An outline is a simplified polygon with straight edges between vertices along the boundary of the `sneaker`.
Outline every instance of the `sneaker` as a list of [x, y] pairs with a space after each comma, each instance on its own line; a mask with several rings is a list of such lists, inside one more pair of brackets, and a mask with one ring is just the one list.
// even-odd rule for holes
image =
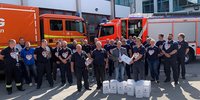
[[30, 83], [29, 82], [29, 86], [32, 86], [34, 84]]
[[87, 88], [84, 90], [91, 90], [93, 89]]

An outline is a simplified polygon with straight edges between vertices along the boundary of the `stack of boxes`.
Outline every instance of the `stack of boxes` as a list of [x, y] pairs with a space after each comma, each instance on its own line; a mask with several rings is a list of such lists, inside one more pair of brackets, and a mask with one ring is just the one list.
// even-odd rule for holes
[[108, 81], [104, 81], [103, 84], [103, 93], [106, 94], [110, 93], [113, 94], [123, 94], [127, 93], [127, 95], [132, 96], [134, 96], [135, 94], [136, 98], [150, 97], [151, 89], [151, 82], [146, 80], [142, 80], [135, 82], [134, 80], [130, 79], [129, 79], [126, 81], [119, 82], [116, 80], [110, 80], [110, 82]]

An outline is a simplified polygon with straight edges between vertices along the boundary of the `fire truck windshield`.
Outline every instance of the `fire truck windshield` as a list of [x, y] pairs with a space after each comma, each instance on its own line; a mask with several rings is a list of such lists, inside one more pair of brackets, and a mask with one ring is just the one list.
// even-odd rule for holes
[[114, 26], [101, 26], [100, 29], [100, 37], [104, 36], [108, 36], [114, 34]]
[[83, 21], [77, 20], [74, 21], [68, 20], [66, 22], [66, 30], [69, 31], [77, 31], [81, 33], [84, 33], [84, 25]]
[[142, 30], [142, 20], [141, 19], [137, 20], [136, 19], [132, 20], [129, 20], [128, 25], [128, 32], [129, 36], [139, 36]]

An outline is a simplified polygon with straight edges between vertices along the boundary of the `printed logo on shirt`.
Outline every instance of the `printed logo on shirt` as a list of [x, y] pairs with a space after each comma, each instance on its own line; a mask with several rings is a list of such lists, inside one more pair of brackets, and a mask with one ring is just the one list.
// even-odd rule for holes
[[11, 52], [10, 55], [13, 59], [17, 59], [18, 53], [16, 52]]
[[135, 53], [133, 54], [134, 58], [137, 58], [139, 55], [139, 53]]
[[178, 49], [182, 48], [181, 47], [181, 45], [178, 45]]
[[58, 57], [59, 55], [58, 51], [57, 53], [56, 51], [55, 56]]
[[148, 51], [149, 55], [153, 55], [154, 54], [154, 50], [150, 50]]
[[46, 52], [48, 51], [43, 51], [42, 54], [43, 57], [46, 58], [47, 58], [48, 53]]
[[66, 53], [62, 53], [62, 56], [66, 59], [68, 55], [68, 52], [64, 52]]
[[74, 49], [71, 51], [74, 53], [77, 51]]
[[32, 59], [32, 55], [26, 55], [26, 59], [29, 60], [31, 60]]
[[166, 51], [167, 50], [172, 46], [170, 44], [166, 43], [164, 47], [165, 47]]

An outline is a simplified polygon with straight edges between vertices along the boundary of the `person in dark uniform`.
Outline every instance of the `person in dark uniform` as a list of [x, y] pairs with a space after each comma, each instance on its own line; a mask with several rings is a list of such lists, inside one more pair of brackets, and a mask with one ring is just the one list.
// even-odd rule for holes
[[92, 52], [95, 48], [96, 50], [96, 42], [99, 41], [98, 38], [94, 38], [94, 42], [91, 47], [92, 47]]
[[62, 47], [61, 41], [57, 41], [59, 42], [56, 42], [56, 47], [52, 50], [52, 54], [53, 66], [53, 78], [56, 82], [57, 73], [57, 69], [60, 68], [60, 64], [61, 62], [59, 58], [59, 52], [62, 48], [61, 45]]
[[151, 81], [153, 82], [156, 81], [154, 82], [159, 83], [159, 77], [158, 73], [157, 69], [158, 71], [159, 58], [161, 50], [155, 45], [155, 40], [153, 39], [150, 40], [150, 45], [147, 49], [146, 58], [147, 58], [148, 66], [150, 70], [152, 79]]
[[82, 50], [86, 52], [88, 56], [91, 52], [91, 48], [92, 49], [90, 44], [87, 43], [89, 42], [85, 39], [82, 46]]
[[[126, 40], [124, 39], [122, 39], [122, 47], [126, 48], [128, 56], [129, 57], [131, 57], [132, 53], [131, 46], [128, 44], [126, 44]], [[130, 70], [131, 65], [127, 64], [126, 63], [126, 68], [125, 66], [127, 77], [128, 75], [128, 79], [131, 79], [131, 73], [130, 72], [131, 68]]]
[[105, 43], [104, 48], [108, 53], [109, 50], [110, 42], [108, 38], [106, 41], [106, 45]]
[[[149, 70], [148, 70], [149, 68], [148, 68], [148, 61], [147, 61], [147, 57], [145, 56], [145, 76], [147, 77], [148, 76], [148, 72]], [[144, 46], [147, 51], [147, 48], [150, 46], [150, 41], [151, 41], [151, 38], [147, 38], [146, 43], [144, 44]], [[145, 55], [147, 55], [145, 54]]]
[[72, 53], [71, 49], [67, 47], [67, 43], [68, 42], [64, 41], [62, 43], [62, 50], [59, 51], [59, 58], [61, 62], [60, 70], [61, 72], [61, 76], [62, 86], [65, 85], [66, 81], [66, 74], [67, 76], [68, 82], [70, 86], [71, 86], [71, 85], [73, 82], [71, 69], [70, 65], [70, 61]]
[[133, 79], [136, 81], [140, 80], [144, 80], [145, 78], [145, 69], [144, 62], [145, 64], [144, 60], [145, 52], [146, 54], [145, 48], [142, 44], [142, 42], [141, 38], [136, 38], [136, 45], [133, 49], [133, 53], [132, 60], [130, 64], [133, 64]]
[[16, 85], [17, 89], [20, 91], [24, 91], [24, 89], [22, 87], [21, 78], [21, 74], [19, 60], [19, 52], [17, 48], [15, 48], [16, 44], [16, 41], [13, 39], [12, 39], [8, 41], [9, 46], [3, 50], [2, 50], [1, 54], [4, 59], [5, 66], [5, 70], [6, 84], [6, 88], [9, 95], [12, 94], [12, 84], [13, 78], [14, 78]]
[[76, 48], [77, 42], [78, 41], [74, 40], [73, 43], [68, 45], [68, 46], [71, 50], [73, 54], [74, 53], [76, 52]]
[[180, 33], [178, 36], [178, 41], [179, 39], [178, 44], [178, 53], [177, 51], [178, 55], [177, 53], [178, 67], [178, 78], [180, 75], [180, 70], [181, 68], [181, 73], [182, 79], [185, 79], [185, 72], [186, 74], [185, 67], [185, 57], [188, 52], [189, 52], [189, 48], [188, 44], [185, 40], [185, 34], [184, 33]]
[[37, 87], [37, 89], [40, 89], [42, 84], [42, 80], [44, 73], [46, 73], [48, 82], [49, 82], [51, 88], [52, 86], [53, 88], [53, 80], [51, 72], [51, 67], [50, 63], [51, 53], [47, 45], [47, 42], [44, 38], [41, 42], [41, 46], [35, 49], [34, 54], [35, 59], [37, 62], [38, 81], [36, 82], [38, 82]]
[[109, 68], [108, 67], [108, 62], [106, 50], [102, 48], [102, 45], [100, 41], [97, 41], [96, 43], [96, 47], [97, 47], [92, 53], [92, 55], [94, 67], [97, 84], [97, 90], [99, 90], [102, 86], [102, 82], [104, 81], [105, 77], [105, 69]]
[[[162, 49], [163, 44], [167, 41], [164, 40], [164, 33], [163, 35], [162, 33], [158, 35], [158, 41], [156, 42], [156, 46], [160, 48], [158, 49]], [[159, 59], [158, 72], [158, 76], [160, 73], [160, 68], [162, 61], [163, 57], [164, 56], [160, 55]]]
[[85, 63], [88, 57], [85, 51], [82, 50], [82, 46], [78, 44], [76, 47], [76, 52], [72, 55], [71, 62], [72, 72], [74, 72], [73, 68], [74, 69], [75, 66], [76, 72], [77, 82], [77, 86], [78, 92], [81, 92], [82, 86], [82, 77], [84, 81], [84, 86], [86, 90], [92, 90], [89, 88], [88, 75], [88, 65], [87, 67]]
[[175, 83], [173, 84], [177, 85], [178, 83], [178, 73], [177, 58], [177, 54], [178, 46], [177, 42], [173, 41], [173, 36], [174, 35], [170, 34], [168, 36], [168, 41], [166, 41], [163, 45], [162, 52], [164, 56], [164, 69], [166, 76], [166, 80], [163, 82], [170, 82], [171, 80], [170, 73], [171, 75], [171, 69], [172, 67], [173, 75], [173, 76]]
[[109, 66], [108, 71], [109, 71], [109, 75], [111, 78], [114, 71], [114, 62], [112, 58], [112, 52], [114, 48], [116, 48], [115, 42], [112, 38], [112, 40], [110, 40], [110, 44], [108, 48], [108, 62]]

